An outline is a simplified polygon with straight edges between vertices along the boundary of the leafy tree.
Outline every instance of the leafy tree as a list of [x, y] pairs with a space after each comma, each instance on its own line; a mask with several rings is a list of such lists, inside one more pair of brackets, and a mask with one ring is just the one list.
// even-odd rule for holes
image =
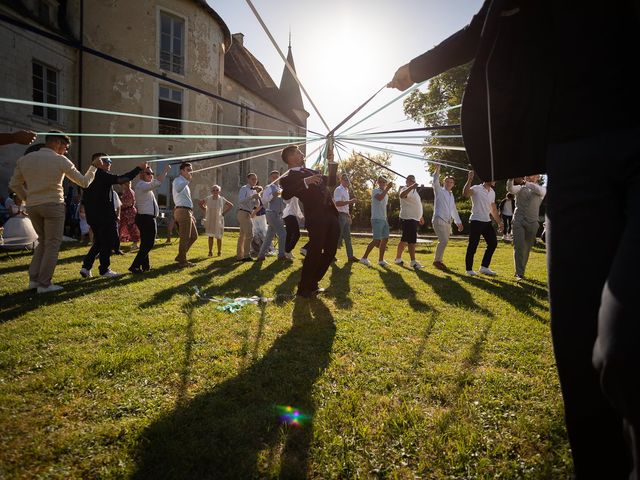
[[[435, 114], [430, 112], [437, 111], [460, 104], [470, 69], [470, 64], [456, 67], [435, 77], [430, 81], [426, 92], [414, 91], [404, 101], [405, 114], [415, 121], [429, 127], [435, 126], [460, 124], [460, 108], [456, 108]], [[423, 150], [427, 157], [436, 161], [469, 169], [469, 162], [466, 152], [462, 151], [437, 149], [428, 146], [463, 146], [462, 138], [447, 138], [448, 135], [459, 135], [461, 130], [453, 128], [433, 131], [425, 139], [425, 146]], [[441, 170], [441, 181], [445, 176], [452, 175], [455, 179], [454, 195], [460, 200], [463, 187], [467, 179], [467, 172], [442, 165]], [[496, 187], [496, 199], [504, 198], [505, 194], [504, 182], [500, 182]], [[432, 174], [436, 166], [430, 163], [428, 169]], [[480, 183], [477, 178], [474, 183]]]

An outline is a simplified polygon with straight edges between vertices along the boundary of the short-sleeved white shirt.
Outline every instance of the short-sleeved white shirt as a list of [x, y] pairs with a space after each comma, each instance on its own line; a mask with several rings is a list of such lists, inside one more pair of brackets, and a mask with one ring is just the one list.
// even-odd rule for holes
[[470, 217], [470, 221], [474, 221], [487, 222], [491, 221], [490, 212], [491, 214], [491, 206], [495, 201], [495, 192], [491, 187], [488, 191], [482, 184], [478, 185], [475, 185], [470, 188], [472, 204], [472, 212]]
[[[343, 187], [342, 185], [338, 185], [334, 192], [333, 197], [334, 203], [341, 201], [348, 201], [350, 200], [349, 196], [349, 192], [347, 188]], [[349, 205], [347, 204], [339, 207], [335, 206], [338, 212], [349, 214]]]

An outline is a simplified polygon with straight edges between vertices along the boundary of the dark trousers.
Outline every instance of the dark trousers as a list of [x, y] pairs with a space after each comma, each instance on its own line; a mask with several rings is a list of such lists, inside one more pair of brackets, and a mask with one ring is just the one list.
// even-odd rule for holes
[[131, 265], [129, 270], [140, 269], [147, 272], [150, 269], [149, 258], [149, 253], [154, 245], [157, 231], [157, 227], [154, 215], [136, 214], [135, 219], [135, 223], [140, 232], [140, 246], [138, 252]]
[[112, 248], [114, 252], [119, 252], [121, 248], [121, 245], [119, 233], [119, 222], [114, 223], [113, 239], [113, 243]]
[[469, 221], [469, 238], [465, 261], [467, 271], [473, 270], [473, 264], [474, 258], [481, 236], [483, 237], [487, 245], [481, 264], [484, 267], [488, 268], [491, 262], [492, 256], [497, 246], [497, 237], [491, 222], [474, 221]]
[[96, 258], [99, 257], [99, 272], [101, 275], [108, 271], [110, 266], [110, 257], [113, 249], [116, 227], [115, 222], [108, 222], [99, 224], [91, 223], [89, 224], [93, 232], [93, 243], [87, 255], [84, 257], [82, 266], [88, 270], [91, 269]]
[[286, 229], [286, 233], [285, 252], [290, 253], [295, 247], [300, 237], [300, 231], [298, 219], [295, 215], [289, 215], [283, 219], [285, 223]]
[[[550, 146], [547, 159], [548, 183], [547, 238], [552, 337], [564, 402], [566, 423], [574, 462], [576, 478], [638, 479], [640, 464], [640, 315], [637, 310], [637, 299], [640, 289], [640, 128]], [[585, 226], [597, 225], [597, 243], [588, 240]]]
[[512, 222], [513, 216], [511, 215], [501, 215], [501, 216], [503, 220], [503, 226], [504, 224], [503, 233], [506, 234], [511, 234], [512, 230]]
[[340, 230], [337, 213], [331, 212], [322, 213], [324, 215], [311, 219], [307, 218], [307, 228], [309, 235], [309, 241], [306, 247], [307, 251], [303, 264], [300, 282], [298, 286], [298, 293], [305, 295], [314, 291], [318, 288], [318, 284], [330, 266], [336, 254]]

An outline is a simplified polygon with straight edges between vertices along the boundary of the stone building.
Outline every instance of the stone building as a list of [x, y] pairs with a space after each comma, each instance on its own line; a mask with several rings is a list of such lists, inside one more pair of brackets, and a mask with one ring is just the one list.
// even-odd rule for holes
[[[70, 157], [82, 169], [86, 168], [93, 152], [105, 152], [114, 157], [113, 172], [124, 172], [139, 163], [140, 159], [116, 157], [149, 154], [176, 156], [261, 145], [266, 142], [251, 139], [218, 141], [214, 138], [181, 138], [174, 135], [260, 135], [261, 129], [281, 131], [280, 135], [305, 136], [307, 116], [297, 84], [285, 68], [279, 89], [262, 65], [243, 45], [241, 33], [232, 36], [223, 19], [203, 0], [110, 0], [14, 0], [0, 4], [0, 12], [12, 20], [0, 19], [0, 38], [3, 42], [2, 60], [8, 68], [3, 69], [0, 96], [110, 111], [162, 117], [153, 119], [0, 103], [0, 129], [7, 131], [23, 127], [43, 132], [55, 127], [67, 132], [105, 135], [75, 138]], [[282, 165], [275, 155], [195, 174], [191, 187], [194, 198], [204, 198], [213, 183], [222, 184], [226, 198], [234, 202], [247, 170], [254, 169], [264, 183], [269, 170]], [[24, 149], [3, 146], [0, 157], [0, 195], [5, 188], [16, 161]], [[238, 155], [218, 158], [206, 157], [193, 163], [196, 170], [236, 159]], [[171, 207], [169, 181], [159, 191], [159, 204]], [[164, 168], [161, 161], [153, 166], [158, 172]], [[235, 215], [228, 215], [228, 224], [235, 224]], [[114, 137], [113, 134], [130, 134], [130, 138]], [[234, 101], [236, 106], [223, 101], [215, 96]], [[177, 175], [177, 166], [173, 166], [170, 177]], [[224, 123], [234, 127], [219, 127], [214, 123]], [[29, 26], [35, 27], [39, 33], [29, 31]], [[252, 109], [267, 113], [262, 115]]]

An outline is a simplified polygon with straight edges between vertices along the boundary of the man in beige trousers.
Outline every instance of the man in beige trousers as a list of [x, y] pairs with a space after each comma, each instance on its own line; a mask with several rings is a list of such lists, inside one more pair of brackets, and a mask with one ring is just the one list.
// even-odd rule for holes
[[173, 200], [175, 205], [174, 212], [174, 219], [178, 225], [179, 241], [179, 250], [175, 260], [180, 267], [186, 267], [194, 265], [187, 260], [187, 253], [190, 248], [198, 237], [197, 227], [193, 213], [193, 203], [189, 186], [192, 176], [193, 169], [191, 163], [183, 162], [180, 166], [179, 171], [180, 175], [173, 181], [172, 188]]
[[39, 238], [29, 270], [29, 289], [37, 288], [37, 293], [45, 293], [60, 290], [61, 286], [51, 283], [56, 264], [64, 230], [65, 210], [63, 184], [64, 176], [85, 189], [94, 179], [96, 167], [92, 164], [83, 176], [65, 155], [71, 143], [70, 138], [61, 132], [53, 130], [46, 137], [45, 146], [39, 150], [28, 154], [18, 159], [9, 187], [28, 204], [28, 214]]

